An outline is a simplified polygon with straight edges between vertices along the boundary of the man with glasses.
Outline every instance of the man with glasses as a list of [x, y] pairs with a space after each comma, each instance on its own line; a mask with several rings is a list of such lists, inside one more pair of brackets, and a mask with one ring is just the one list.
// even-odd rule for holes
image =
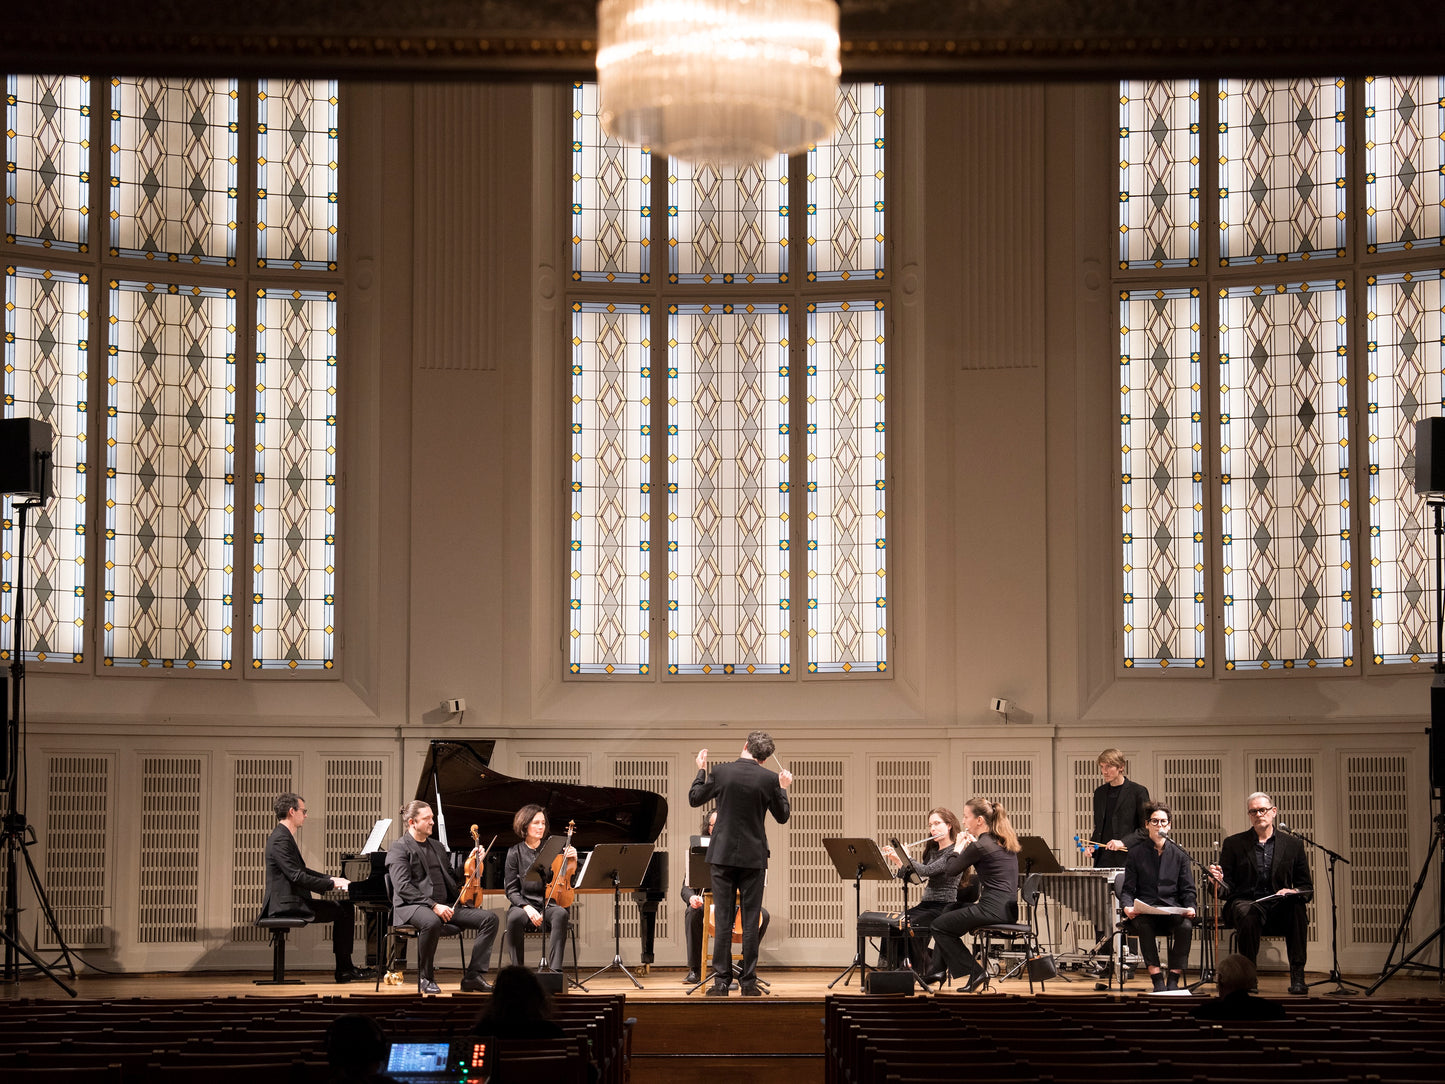
[[1238, 949], [1252, 964], [1256, 962], [1261, 937], [1265, 934], [1284, 935], [1290, 970], [1289, 994], [1307, 994], [1304, 976], [1308, 925], [1307, 904], [1313, 893], [1312, 880], [1302, 841], [1292, 835], [1275, 833], [1277, 811], [1269, 795], [1258, 791], [1247, 798], [1246, 809], [1252, 828], [1225, 839], [1218, 864], [1209, 867], [1210, 876], [1219, 884], [1225, 900], [1223, 913], [1226, 923], [1236, 929]]
[[[1127, 855], [1121, 901], [1126, 915], [1133, 925], [1155, 992], [1180, 989], [1191, 946], [1193, 921], [1196, 915], [1196, 890], [1192, 875], [1190, 856], [1178, 845], [1167, 840], [1172, 814], [1168, 804], [1153, 801], [1146, 806], [1148, 839], [1130, 848]], [[1169, 938], [1167, 983], [1161, 968], [1156, 937], [1161, 934]], [[1140, 905], [1179, 913], [1145, 913]]]

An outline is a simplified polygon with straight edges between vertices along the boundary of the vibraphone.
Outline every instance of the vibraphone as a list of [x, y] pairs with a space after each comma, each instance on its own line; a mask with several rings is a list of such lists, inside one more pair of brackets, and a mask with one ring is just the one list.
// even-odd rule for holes
[[[1042, 874], [1046, 920], [1040, 923], [1040, 934], [1048, 936], [1057, 962], [1064, 963], [1086, 963], [1092, 960], [1098, 932], [1112, 934], [1116, 942], [1123, 936], [1115, 930], [1122, 916], [1113, 887], [1115, 876], [1123, 873], [1122, 869], [1083, 867]], [[1071, 931], [1073, 935], [1066, 943], [1066, 933]]]

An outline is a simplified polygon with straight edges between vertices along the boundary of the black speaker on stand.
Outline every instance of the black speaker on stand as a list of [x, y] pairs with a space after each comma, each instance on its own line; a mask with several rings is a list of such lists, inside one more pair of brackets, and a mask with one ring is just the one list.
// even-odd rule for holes
[[6, 876], [4, 922], [0, 937], [5, 946], [3, 981], [8, 984], [19, 983], [22, 957], [73, 997], [78, 993], [22, 944], [19, 933], [18, 859], [23, 859], [32, 890], [73, 980], [76, 973], [51, 905], [26, 849], [34, 837], [20, 804], [20, 777], [24, 756], [24, 658], [26, 551], [26, 519], [29, 509], [42, 507], [53, 494], [52, 461], [53, 430], [49, 423], [29, 418], [0, 418], [0, 494], [10, 497], [16, 525], [14, 611], [11, 627], [9, 702], [3, 747], [0, 751], [0, 776], [5, 782], [6, 798], [3, 831]]

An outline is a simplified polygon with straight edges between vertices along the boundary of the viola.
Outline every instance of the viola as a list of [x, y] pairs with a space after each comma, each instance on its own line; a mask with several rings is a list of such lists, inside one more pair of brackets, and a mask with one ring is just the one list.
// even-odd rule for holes
[[[569, 858], [560, 853], [553, 861], [551, 866], [552, 874], [544, 901], [543, 910], [548, 902], [554, 902], [565, 908], [570, 908], [575, 898], [575, 889], [571, 883], [571, 878], [575, 875], [577, 868], [577, 859], [575, 855]], [[576, 828], [575, 821], [569, 821], [566, 833], [566, 845], [563, 850], [571, 847], [573, 835]]]
[[465, 882], [461, 888], [456, 907], [466, 905], [475, 907], [480, 906], [482, 897], [481, 875], [485, 856], [495, 842], [496, 835], [486, 849], [480, 847], [478, 824], [473, 824], [470, 829], [475, 847], [465, 862]]

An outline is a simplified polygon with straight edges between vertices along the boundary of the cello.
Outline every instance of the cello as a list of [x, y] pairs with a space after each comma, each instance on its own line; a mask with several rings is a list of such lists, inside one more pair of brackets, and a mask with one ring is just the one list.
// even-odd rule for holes
[[[575, 889], [571, 883], [571, 878], [575, 875], [577, 868], [577, 859], [575, 854], [570, 858], [558, 853], [551, 866], [552, 874], [543, 903], [544, 913], [547, 904], [553, 902], [564, 908], [570, 908], [575, 899]], [[566, 833], [566, 843], [564, 850], [571, 847], [572, 839], [576, 826], [575, 821], [569, 821]]]

